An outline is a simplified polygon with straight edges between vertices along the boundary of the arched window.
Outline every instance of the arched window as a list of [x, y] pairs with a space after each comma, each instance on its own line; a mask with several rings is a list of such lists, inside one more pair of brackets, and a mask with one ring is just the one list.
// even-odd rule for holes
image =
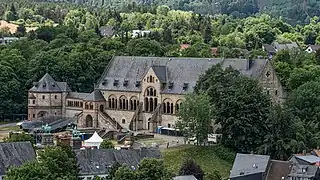
[[158, 105], [158, 101], [156, 95], [157, 97], [157, 93], [155, 89], [156, 88], [150, 87], [148, 87], [145, 92], [145, 100], [144, 104], [145, 108], [145, 111], [149, 112], [153, 112], [157, 107]]
[[116, 96], [112, 95], [110, 95], [108, 99], [108, 105], [109, 109], [116, 109], [117, 107], [117, 100]]
[[126, 122], [126, 120], [124, 119], [122, 119], [122, 124], [125, 124]]
[[120, 97], [119, 100], [120, 109], [124, 110], [128, 110], [128, 101], [127, 97], [123, 95], [123, 96]]
[[153, 78], [150, 74], [149, 81], [150, 79], [150, 83], [153, 83]]
[[168, 98], [164, 100], [163, 103], [163, 113], [168, 114], [173, 114], [173, 103], [171, 99]]
[[89, 109], [89, 107], [88, 103], [85, 103], [85, 109]]
[[129, 109], [132, 110], [136, 110], [138, 107], [138, 102], [139, 102], [137, 97], [135, 96], [134, 96], [130, 98], [130, 105]]
[[90, 103], [90, 109], [93, 110], [93, 103]]
[[177, 101], [176, 104], [176, 114], [178, 112], [181, 107], [182, 103], [182, 100], [181, 99]]

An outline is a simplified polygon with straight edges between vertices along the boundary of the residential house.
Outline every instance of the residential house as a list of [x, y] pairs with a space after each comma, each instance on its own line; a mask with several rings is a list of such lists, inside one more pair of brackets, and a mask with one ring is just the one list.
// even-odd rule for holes
[[2, 180], [5, 175], [7, 170], [11, 167], [20, 166], [24, 164], [25, 163], [32, 161], [36, 159], [36, 154], [30, 142], [14, 142], [10, 143], [0, 143], [0, 180]]
[[270, 58], [279, 51], [281, 50], [288, 49], [290, 50], [295, 48], [299, 48], [299, 47], [296, 42], [288, 43], [279, 43], [275, 41], [271, 44], [263, 44], [262, 47], [263, 51], [267, 52], [267, 53], [269, 57]]
[[310, 53], [314, 53], [320, 49], [320, 45], [309, 45], [307, 49], [306, 48], [306, 52]]
[[270, 156], [263, 155], [247, 154], [243, 154], [237, 153], [232, 169], [230, 175], [230, 180], [264, 180], [267, 175], [267, 172], [270, 159]]
[[292, 155], [289, 159], [288, 161], [294, 163], [294, 164], [303, 165], [317, 165], [319, 166], [320, 161], [320, 157], [318, 157], [314, 155]]
[[292, 165], [290, 162], [286, 161], [270, 160], [270, 156], [264, 155], [246, 154], [242, 154], [238, 153], [236, 156], [230, 175], [230, 180], [283, 180], [287, 179], [288, 175], [291, 171], [292, 167]]
[[183, 176], [177, 176], [172, 179], [174, 180], [198, 180], [194, 177], [196, 176], [190, 175], [187, 175]]
[[108, 176], [110, 169], [116, 162], [121, 165], [125, 165], [134, 170], [135, 170], [142, 159], [147, 158], [157, 158], [157, 159], [161, 158], [161, 154], [159, 150], [155, 150], [142, 148], [142, 149], [117, 150], [113, 149], [81, 149], [75, 151], [79, 166], [80, 170], [79, 174], [79, 178], [83, 180], [91, 180], [97, 176], [104, 178]]
[[319, 180], [320, 178], [320, 171], [318, 166], [306, 165], [294, 165], [292, 169], [292, 170], [288, 176], [287, 180]]

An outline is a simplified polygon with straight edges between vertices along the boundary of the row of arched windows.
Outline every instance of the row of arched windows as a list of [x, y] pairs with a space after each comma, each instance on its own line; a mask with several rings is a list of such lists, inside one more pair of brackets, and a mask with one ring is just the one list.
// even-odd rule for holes
[[92, 103], [87, 102], [86, 104], [85, 102], [85, 109], [88, 109], [93, 110], [93, 103], [91, 102]]
[[150, 76], [147, 77], [147, 82], [150, 83], [154, 83], [155, 81], [155, 77], [154, 77], [150, 75]]
[[139, 102], [137, 97], [134, 96], [129, 99], [131, 100], [128, 100], [126, 96], [120, 96], [119, 101], [114, 95], [110, 95], [108, 99], [108, 105], [109, 109], [113, 109], [128, 110], [136, 110], [138, 106]]
[[181, 107], [182, 103], [182, 100], [178, 100], [175, 104], [175, 112], [174, 109], [174, 105], [171, 99], [165, 99], [163, 102], [162, 107], [163, 105], [162, 110], [163, 108], [162, 112], [165, 114], [173, 114], [178, 112]]

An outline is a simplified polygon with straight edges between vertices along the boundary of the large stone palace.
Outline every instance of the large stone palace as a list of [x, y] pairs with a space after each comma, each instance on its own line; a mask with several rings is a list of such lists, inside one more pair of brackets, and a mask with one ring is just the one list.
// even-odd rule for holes
[[154, 131], [158, 125], [174, 129], [177, 118], [176, 114], [184, 100], [185, 95], [192, 92], [200, 75], [205, 73], [206, 70], [212, 66], [219, 63], [225, 68], [230, 66], [238, 70], [243, 74], [259, 80], [266, 93], [268, 93], [274, 102], [282, 102], [284, 97], [282, 88], [270, 61], [265, 59], [248, 60], [244, 59], [190, 58], [148, 57], [137, 57], [119, 56], [113, 58], [96, 84], [92, 93], [86, 93], [72, 92], [67, 83], [55, 81], [49, 74], [45, 74], [29, 91], [28, 101], [28, 119], [33, 120], [47, 116], [75, 117], [79, 128], [92, 128], [113, 130], [124, 129], [135, 131], [140, 130], [147, 130]]

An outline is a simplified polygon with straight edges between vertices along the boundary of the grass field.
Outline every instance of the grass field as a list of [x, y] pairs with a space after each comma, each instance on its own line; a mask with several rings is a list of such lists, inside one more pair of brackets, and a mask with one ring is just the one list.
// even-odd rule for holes
[[[221, 175], [224, 179], [228, 177], [231, 169], [232, 167], [232, 162], [230, 157], [229, 160], [222, 158], [221, 155], [221, 149], [218, 148], [214, 146], [208, 147], [201, 147], [186, 145], [187, 146], [183, 146], [175, 148], [171, 148], [163, 150], [162, 153], [165, 163], [169, 170], [177, 174], [181, 165], [184, 160], [185, 159], [189, 158], [194, 159], [197, 164], [201, 166], [201, 168], [207, 173], [211, 173], [212, 175], [215, 170], [219, 171]], [[232, 158], [233, 153], [231, 152], [222, 152], [229, 154]], [[220, 151], [219, 153], [217, 152]]]

